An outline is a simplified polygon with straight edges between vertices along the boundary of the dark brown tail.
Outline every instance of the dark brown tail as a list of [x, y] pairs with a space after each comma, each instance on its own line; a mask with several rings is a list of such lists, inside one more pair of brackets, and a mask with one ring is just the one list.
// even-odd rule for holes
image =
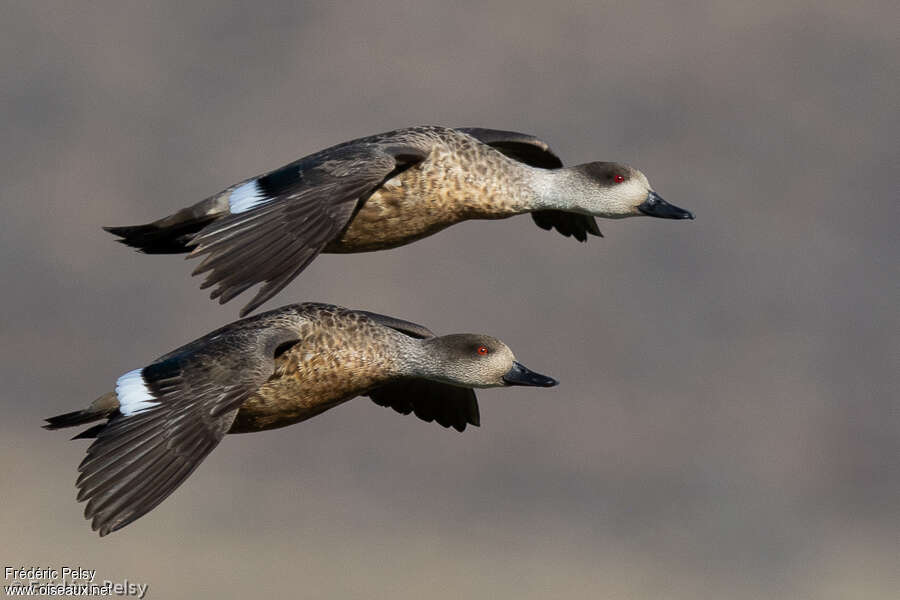
[[192, 239], [200, 231], [209, 224], [227, 214], [228, 210], [227, 194], [223, 193], [209, 198], [194, 205], [183, 209], [171, 215], [148, 224], [132, 226], [112, 227], [104, 227], [105, 230], [119, 237], [119, 242], [149, 254], [169, 254], [189, 252]]
[[[50, 417], [45, 419], [47, 423], [42, 426], [46, 429], [53, 430], [77, 426], [111, 417], [118, 412], [118, 402], [115, 393], [109, 393], [100, 397], [86, 409], [70, 412]], [[107, 423], [102, 423], [89, 428], [75, 436], [71, 439], [95, 438], [102, 429], [106, 427]]]
[[194, 235], [218, 217], [214, 216], [201, 217], [175, 223], [166, 223], [171, 217], [145, 225], [112, 227], [104, 227], [103, 229], [119, 237], [119, 242], [137, 249], [141, 252], [149, 254], [169, 254], [184, 253], [190, 250], [188, 246]]

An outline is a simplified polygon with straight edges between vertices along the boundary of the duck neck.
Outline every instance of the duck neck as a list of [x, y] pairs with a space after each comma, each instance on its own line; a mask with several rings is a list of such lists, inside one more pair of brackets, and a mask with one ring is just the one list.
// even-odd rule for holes
[[531, 210], [558, 210], [589, 215], [598, 213], [588, 206], [590, 197], [589, 190], [584, 189], [583, 181], [577, 172], [569, 168], [552, 169], [530, 168], [529, 173], [530, 185], [533, 195], [531, 199]]
[[438, 367], [441, 361], [436, 361], [430, 342], [433, 338], [420, 339], [401, 334], [403, 339], [397, 344], [398, 350], [398, 373], [405, 377], [432, 379], [438, 375]]

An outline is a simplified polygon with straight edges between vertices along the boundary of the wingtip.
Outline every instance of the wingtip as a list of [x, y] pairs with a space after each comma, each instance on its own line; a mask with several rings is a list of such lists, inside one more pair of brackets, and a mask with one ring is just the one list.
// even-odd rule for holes
[[95, 518], [92, 522], [92, 530], [96, 531], [101, 539], [119, 528], [112, 527], [109, 523], [101, 523]]
[[465, 432], [468, 426], [476, 427], [480, 427], [480, 420], [475, 419], [475, 420], [470, 419], [468, 421], [460, 423], [454, 423], [448, 426], [444, 424], [444, 427], [451, 428], [461, 433]]

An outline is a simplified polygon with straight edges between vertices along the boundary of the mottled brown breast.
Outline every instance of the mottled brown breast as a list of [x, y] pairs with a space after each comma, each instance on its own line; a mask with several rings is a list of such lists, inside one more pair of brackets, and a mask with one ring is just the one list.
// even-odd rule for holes
[[275, 371], [271, 378], [242, 405], [229, 432], [238, 433], [266, 430], [290, 425], [309, 418], [390, 380], [397, 375], [396, 338], [400, 334], [376, 324], [364, 317], [341, 319], [339, 315], [311, 324], [303, 334], [301, 342], [293, 346], [276, 359]]
[[366, 199], [341, 236], [324, 248], [326, 253], [344, 253], [380, 250], [400, 246], [428, 236], [463, 220], [505, 218], [525, 211], [530, 191], [523, 180], [515, 162], [491, 148], [464, 136], [436, 147], [428, 158], [385, 182]]

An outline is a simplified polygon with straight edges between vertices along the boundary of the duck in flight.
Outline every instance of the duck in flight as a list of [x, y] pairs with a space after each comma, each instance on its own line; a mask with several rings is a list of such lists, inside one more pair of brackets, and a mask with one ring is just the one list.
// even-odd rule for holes
[[114, 392], [103, 395], [85, 409], [48, 418], [46, 428], [55, 429], [104, 420], [74, 437], [94, 439], [79, 467], [78, 501], [88, 501], [84, 513], [101, 536], [121, 528], [150, 511], [172, 493], [228, 433], [256, 432], [287, 426], [307, 419], [362, 394], [379, 405], [460, 431], [481, 423], [474, 389], [517, 385], [551, 387], [559, 382], [525, 368], [501, 340], [481, 334], [456, 334], [437, 337], [426, 327], [387, 316], [324, 304], [306, 303], [287, 306], [237, 321], [162, 356], [149, 365], [118, 377]]
[[529, 212], [537, 225], [584, 242], [589, 235], [601, 236], [594, 217], [619, 218], [643, 215], [671, 219], [693, 219], [692, 213], [667, 203], [651, 187], [643, 172], [615, 162], [594, 162], [566, 168], [545, 142], [526, 134], [486, 129], [419, 126], [384, 133], [343, 143], [308, 156], [263, 175], [253, 177], [167, 217], [145, 225], [104, 228], [124, 243], [146, 253], [189, 253], [189, 257], [205, 257], [192, 274], [208, 273], [202, 287], [215, 286], [210, 295], [223, 304], [256, 284], [263, 284], [241, 312], [242, 316], [256, 309], [295, 278], [319, 253], [354, 253], [394, 248], [428, 236], [467, 219], [499, 219]]

